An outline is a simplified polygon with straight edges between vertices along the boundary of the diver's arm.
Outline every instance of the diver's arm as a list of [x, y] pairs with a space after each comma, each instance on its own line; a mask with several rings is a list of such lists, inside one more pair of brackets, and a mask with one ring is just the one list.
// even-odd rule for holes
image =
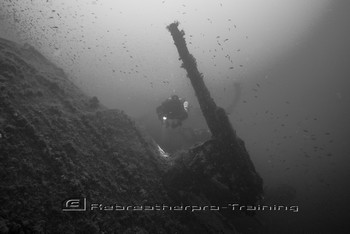
[[156, 108], [156, 112], [158, 116], [159, 119], [161, 119], [164, 113], [163, 108], [164, 110], [163, 105], [161, 105]]

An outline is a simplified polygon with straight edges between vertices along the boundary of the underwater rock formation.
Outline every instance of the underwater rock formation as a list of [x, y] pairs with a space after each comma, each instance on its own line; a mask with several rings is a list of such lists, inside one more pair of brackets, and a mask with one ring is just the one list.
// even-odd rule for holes
[[[193, 87], [201, 109], [212, 135], [210, 140], [199, 146], [177, 156], [174, 160], [174, 165], [167, 174], [166, 178], [169, 189], [173, 189], [174, 198], [189, 204], [193, 203], [193, 194], [200, 196], [204, 196], [210, 204], [223, 206], [234, 203], [238, 203], [242, 205], [253, 205], [260, 201], [263, 191], [262, 180], [256, 171], [243, 142], [236, 134], [223, 108], [217, 106], [210, 94], [204, 82], [202, 74], [198, 71], [195, 58], [188, 51], [184, 37], [184, 31], [179, 31], [177, 22], [170, 24], [167, 28], [172, 36], [179, 54], [182, 61], [182, 67], [187, 71], [187, 75], [190, 80]], [[182, 191], [178, 194], [176, 191]]]

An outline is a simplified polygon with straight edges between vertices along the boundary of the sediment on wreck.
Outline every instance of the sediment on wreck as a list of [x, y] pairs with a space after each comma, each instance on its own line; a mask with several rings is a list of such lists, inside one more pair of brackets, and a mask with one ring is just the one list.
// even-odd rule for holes
[[[203, 76], [197, 69], [196, 59], [189, 53], [184, 36], [184, 31], [178, 29], [179, 22], [174, 22], [167, 27], [173, 38], [182, 63], [181, 67], [185, 69], [192, 85], [209, 129], [212, 134], [212, 138], [203, 144], [184, 153], [175, 157], [174, 164], [165, 177], [165, 181], [175, 198], [182, 202], [190, 203], [193, 202], [193, 194], [200, 196], [213, 205], [226, 205], [230, 203], [239, 203], [242, 205], [254, 205], [260, 200], [263, 192], [263, 186], [262, 178], [258, 175], [247, 151], [243, 141], [238, 137], [227, 116], [223, 108], [217, 106], [204, 82]], [[178, 194], [176, 191], [182, 191]]]

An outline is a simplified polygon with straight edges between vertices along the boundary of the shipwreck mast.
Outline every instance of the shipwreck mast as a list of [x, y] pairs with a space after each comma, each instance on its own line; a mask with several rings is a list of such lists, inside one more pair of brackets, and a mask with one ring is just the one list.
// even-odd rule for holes
[[210, 131], [211, 131], [213, 137], [225, 141], [230, 141], [233, 145], [236, 141], [236, 134], [223, 108], [217, 106], [211, 96], [209, 91], [206, 86], [203, 79], [203, 75], [199, 72], [197, 68], [197, 64], [195, 59], [188, 51], [184, 37], [185, 34], [183, 30], [179, 31], [178, 26], [179, 22], [175, 22], [166, 27], [170, 32], [172, 36], [178, 51], [180, 58], [183, 62], [182, 67], [187, 71], [187, 75], [190, 80], [193, 87], [199, 103], [202, 112], [205, 118]]

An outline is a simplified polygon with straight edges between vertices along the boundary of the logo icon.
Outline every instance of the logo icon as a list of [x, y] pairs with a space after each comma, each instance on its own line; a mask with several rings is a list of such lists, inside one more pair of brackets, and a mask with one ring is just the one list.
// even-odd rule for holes
[[62, 206], [62, 211], [86, 211], [86, 198], [75, 198], [73, 199], [68, 199], [63, 201]]

